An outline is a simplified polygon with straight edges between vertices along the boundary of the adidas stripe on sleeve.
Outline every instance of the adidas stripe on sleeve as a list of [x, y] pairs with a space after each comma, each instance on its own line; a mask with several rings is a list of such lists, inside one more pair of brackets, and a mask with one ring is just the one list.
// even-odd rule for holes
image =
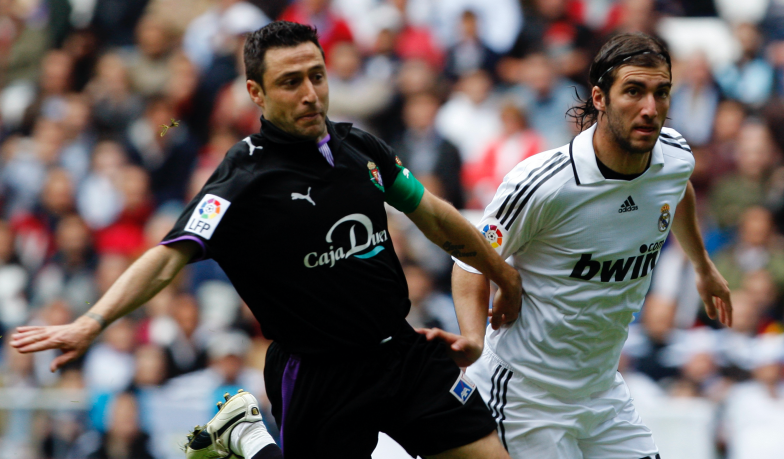
[[[537, 154], [518, 164], [504, 179], [491, 203], [487, 207], [478, 228], [500, 256], [505, 259], [517, 252], [536, 235], [546, 222], [547, 216], [547, 207], [541, 197], [547, 194], [557, 187], [558, 181], [551, 179], [571, 165], [568, 155], [558, 151], [552, 151]], [[480, 272], [455, 258], [456, 263], [462, 268], [470, 272], [477, 273]]]

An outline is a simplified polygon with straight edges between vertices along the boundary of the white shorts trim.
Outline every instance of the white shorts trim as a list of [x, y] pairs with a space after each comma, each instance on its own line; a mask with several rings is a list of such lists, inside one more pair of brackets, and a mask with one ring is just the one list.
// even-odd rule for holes
[[630, 393], [621, 375], [617, 374], [613, 386], [607, 390], [587, 397], [569, 400], [561, 398], [527, 380], [485, 346], [482, 357], [467, 369], [467, 374], [475, 383], [498, 425], [498, 435], [513, 459], [633, 459], [655, 457], [658, 452], [651, 431], [645, 426], [633, 405]]

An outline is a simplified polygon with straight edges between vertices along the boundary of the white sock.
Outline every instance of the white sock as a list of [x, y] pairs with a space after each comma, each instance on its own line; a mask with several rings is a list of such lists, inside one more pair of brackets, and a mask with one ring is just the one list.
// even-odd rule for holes
[[235, 454], [242, 456], [247, 459], [252, 459], [254, 455], [266, 446], [275, 443], [273, 439], [264, 426], [263, 422], [259, 421], [254, 423], [244, 422], [240, 423], [234, 427], [230, 436], [230, 450]]

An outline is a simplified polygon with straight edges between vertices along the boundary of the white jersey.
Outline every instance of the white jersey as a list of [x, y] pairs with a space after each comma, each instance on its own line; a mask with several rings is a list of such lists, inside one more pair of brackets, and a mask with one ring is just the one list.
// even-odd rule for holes
[[[556, 395], [572, 398], [607, 390], [612, 386], [621, 352], [633, 314], [641, 309], [660, 250], [669, 232], [676, 206], [685, 194], [686, 185], [694, 167], [694, 159], [687, 144], [675, 130], [664, 128], [652, 151], [650, 166], [642, 175], [630, 181], [605, 179], [597, 165], [593, 144], [594, 125], [563, 147], [535, 155], [518, 164], [505, 178], [478, 227], [502, 258], [512, 257], [513, 265], [520, 273], [524, 291], [521, 315], [513, 324], [494, 331], [488, 327], [487, 347], [515, 371]], [[479, 272], [465, 264], [457, 262], [466, 271]]]

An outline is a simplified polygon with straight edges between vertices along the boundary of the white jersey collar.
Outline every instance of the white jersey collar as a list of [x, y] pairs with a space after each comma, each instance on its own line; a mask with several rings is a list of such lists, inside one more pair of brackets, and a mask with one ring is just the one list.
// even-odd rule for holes
[[[606, 180], [599, 169], [596, 160], [595, 152], [592, 141], [597, 125], [595, 122], [591, 127], [582, 132], [573, 139], [569, 146], [569, 151], [573, 166], [576, 180], [578, 185], [584, 185], [602, 182]], [[649, 169], [660, 169], [664, 162], [661, 143], [658, 139], [652, 150], [652, 155]]]

